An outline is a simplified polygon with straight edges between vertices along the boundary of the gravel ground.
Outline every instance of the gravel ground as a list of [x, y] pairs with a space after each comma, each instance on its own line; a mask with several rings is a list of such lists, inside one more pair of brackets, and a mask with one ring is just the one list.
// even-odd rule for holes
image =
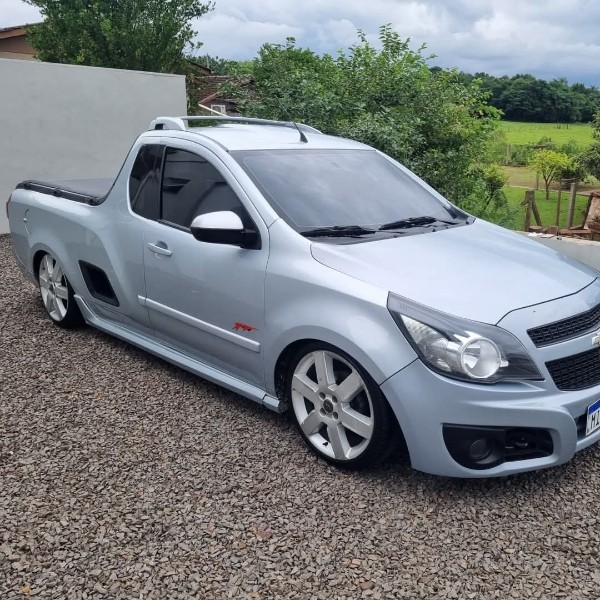
[[72, 333], [55, 327], [47, 320], [36, 290], [22, 278], [13, 262], [8, 236], [0, 240], [0, 598], [228, 598], [286, 598], [311, 599], [366, 598], [598, 598], [600, 594], [598, 495], [600, 488], [599, 449], [584, 451], [565, 467], [500, 480], [468, 481], [430, 477], [414, 471], [400, 458], [374, 471], [356, 474], [337, 471], [311, 455], [286, 419], [88, 327]]

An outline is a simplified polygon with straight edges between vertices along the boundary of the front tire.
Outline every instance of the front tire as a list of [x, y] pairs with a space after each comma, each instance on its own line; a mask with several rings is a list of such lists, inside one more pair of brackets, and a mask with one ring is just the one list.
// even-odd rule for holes
[[38, 269], [38, 281], [43, 305], [51, 320], [57, 325], [64, 328], [73, 328], [83, 324], [83, 318], [74, 297], [74, 292], [58, 261], [51, 254], [44, 254], [40, 261]]
[[395, 446], [396, 422], [388, 403], [376, 383], [357, 362], [341, 350], [323, 343], [316, 343], [305, 346], [290, 360], [285, 385], [286, 399], [292, 410], [296, 424], [303, 438], [311, 450], [324, 459], [340, 467], [356, 469], [374, 465], [388, 456]]

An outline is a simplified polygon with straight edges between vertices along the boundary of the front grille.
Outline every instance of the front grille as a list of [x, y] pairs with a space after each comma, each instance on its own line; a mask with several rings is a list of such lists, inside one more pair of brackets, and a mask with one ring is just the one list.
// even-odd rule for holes
[[600, 348], [593, 348], [593, 349], [567, 357], [547, 362], [546, 365], [558, 389], [563, 390], [579, 390], [588, 388], [600, 384]]
[[600, 304], [595, 307], [583, 313], [542, 326], [530, 329], [527, 333], [533, 342], [537, 347], [541, 347], [576, 337], [586, 332], [599, 327], [600, 323]]

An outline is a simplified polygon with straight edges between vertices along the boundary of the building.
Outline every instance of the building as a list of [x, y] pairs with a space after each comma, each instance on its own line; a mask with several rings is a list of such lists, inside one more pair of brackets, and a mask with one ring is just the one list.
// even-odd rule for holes
[[205, 75], [199, 78], [200, 88], [200, 93], [201, 97], [199, 103], [225, 115], [234, 116], [239, 116], [239, 110], [237, 104], [234, 99], [229, 98], [219, 90], [222, 85], [230, 82], [231, 78], [227, 76], [213, 75]]
[[240, 108], [235, 98], [231, 98], [229, 94], [223, 89], [227, 84], [231, 84], [237, 87], [245, 89], [248, 95], [252, 97], [254, 93], [253, 84], [251, 77], [247, 77], [238, 79], [225, 75], [216, 75], [212, 73], [211, 69], [199, 65], [195, 65], [195, 70], [192, 74], [188, 75], [188, 93], [190, 97], [190, 104], [192, 107], [203, 106], [227, 116], [240, 116]]
[[4, 28], [0, 28], [0, 58], [27, 60], [34, 60], [36, 52], [26, 39], [25, 25]]

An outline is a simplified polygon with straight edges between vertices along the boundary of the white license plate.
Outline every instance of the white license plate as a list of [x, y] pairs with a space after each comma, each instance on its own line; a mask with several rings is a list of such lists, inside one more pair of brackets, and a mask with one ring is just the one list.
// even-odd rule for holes
[[586, 436], [590, 434], [599, 428], [600, 428], [600, 400], [599, 400], [588, 407], [587, 412], [586, 432]]

